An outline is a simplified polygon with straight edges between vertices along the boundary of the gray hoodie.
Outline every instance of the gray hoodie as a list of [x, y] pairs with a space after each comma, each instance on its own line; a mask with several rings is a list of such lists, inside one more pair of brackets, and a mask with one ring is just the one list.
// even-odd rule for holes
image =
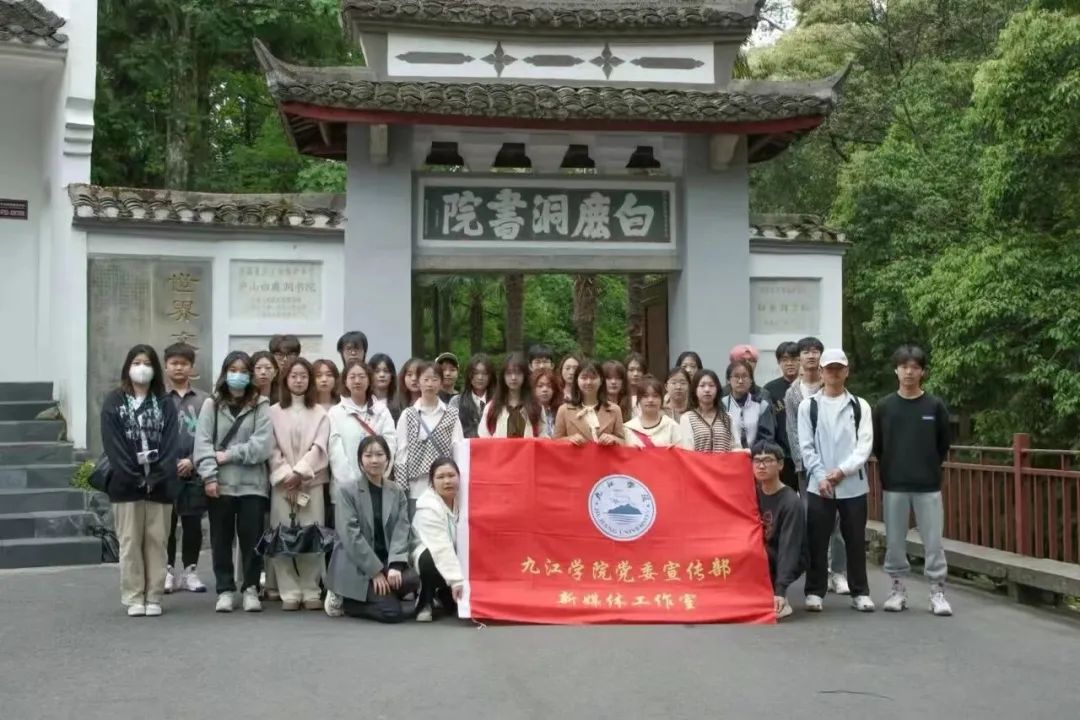
[[268, 463], [274, 444], [274, 438], [267, 398], [260, 396], [254, 408], [245, 407], [240, 413], [241, 423], [225, 449], [227, 462], [219, 466], [215, 456], [218, 443], [228, 432], [236, 418], [226, 403], [217, 409], [217, 438], [211, 439], [214, 430], [215, 400], [211, 397], [206, 400], [200, 413], [195, 438], [194, 461], [198, 475], [207, 483], [218, 482], [220, 494], [230, 496], [258, 495], [269, 497]]

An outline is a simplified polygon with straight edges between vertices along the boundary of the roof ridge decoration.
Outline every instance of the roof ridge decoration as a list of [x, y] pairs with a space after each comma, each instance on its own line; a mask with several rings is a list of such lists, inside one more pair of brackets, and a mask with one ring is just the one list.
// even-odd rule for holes
[[[95, 220], [120, 223], [178, 224], [214, 227], [273, 229], [305, 229], [333, 232], [342, 230], [347, 223], [345, 212], [346, 195], [341, 193], [259, 194], [232, 194], [111, 187], [77, 184], [68, 188], [76, 220]], [[821, 217], [807, 214], [750, 215], [750, 241], [760, 240], [828, 244], [847, 244], [844, 234], [825, 225]]]
[[68, 36], [57, 31], [66, 24], [66, 20], [49, 10], [37, 0], [0, 0], [0, 41], [17, 41], [29, 45], [41, 44], [53, 48], [60, 48], [68, 42]]
[[525, 32], [551, 32], [557, 34], [604, 33], [631, 34], [706, 31], [747, 35], [756, 27], [763, 0], [342, 0], [342, 15], [355, 27], [367, 30], [379, 27], [439, 30], [495, 30]]
[[179, 224], [257, 228], [338, 229], [344, 226], [345, 195], [330, 193], [274, 194], [236, 194], [94, 186], [83, 184], [74, 184], [67, 188], [75, 219], [111, 220], [160, 224]]
[[727, 87], [711, 90], [591, 85], [560, 86], [497, 82], [443, 82], [420, 80], [376, 80], [371, 70], [364, 67], [314, 68], [295, 65], [276, 59], [258, 39], [254, 48], [267, 77], [270, 94], [279, 103], [297, 103], [336, 109], [494, 119], [509, 118], [550, 121], [585, 120], [618, 121], [663, 121], [679, 123], [729, 123], [826, 116], [837, 102], [837, 92], [848, 71], [848, 67], [824, 80], [800, 82], [734, 81]]

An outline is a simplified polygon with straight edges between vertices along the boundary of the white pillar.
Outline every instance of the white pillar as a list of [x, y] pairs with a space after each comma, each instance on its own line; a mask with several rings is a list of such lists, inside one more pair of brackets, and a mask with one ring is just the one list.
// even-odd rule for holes
[[373, 164], [369, 147], [370, 131], [367, 125], [351, 124], [348, 129], [348, 163], [345, 242], [344, 323], [346, 330], [358, 329], [365, 332], [369, 340], [369, 355], [378, 352], [389, 354], [399, 368], [411, 355], [411, 320], [413, 197], [411, 165], [411, 127], [394, 126], [389, 128], [389, 163], [380, 165]]
[[669, 350], [671, 364], [683, 350], [697, 351], [706, 367], [714, 370], [722, 376], [728, 362], [728, 352], [733, 345], [749, 341], [749, 283], [750, 263], [749, 240], [749, 195], [745, 140], [741, 141], [726, 169], [714, 171], [710, 167], [709, 137], [700, 135], [687, 136], [686, 169], [682, 184], [682, 206], [679, 243], [682, 271], [671, 276], [669, 283]]

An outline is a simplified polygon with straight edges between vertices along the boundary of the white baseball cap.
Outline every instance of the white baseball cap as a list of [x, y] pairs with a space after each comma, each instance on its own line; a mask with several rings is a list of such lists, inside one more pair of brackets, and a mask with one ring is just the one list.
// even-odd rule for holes
[[839, 348], [828, 348], [822, 353], [819, 364], [823, 367], [831, 365], [837, 365], [848, 366], [848, 359], [844, 351]]

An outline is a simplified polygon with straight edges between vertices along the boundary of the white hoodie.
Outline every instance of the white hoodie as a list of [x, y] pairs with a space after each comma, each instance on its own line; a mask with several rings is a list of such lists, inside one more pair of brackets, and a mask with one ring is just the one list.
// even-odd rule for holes
[[412, 564], [418, 568], [419, 559], [425, 550], [430, 552], [435, 566], [451, 589], [464, 584], [463, 572], [456, 551], [457, 527], [457, 509], [450, 509], [434, 489], [429, 487], [418, 499], [413, 522], [414, 547], [411, 554]]

